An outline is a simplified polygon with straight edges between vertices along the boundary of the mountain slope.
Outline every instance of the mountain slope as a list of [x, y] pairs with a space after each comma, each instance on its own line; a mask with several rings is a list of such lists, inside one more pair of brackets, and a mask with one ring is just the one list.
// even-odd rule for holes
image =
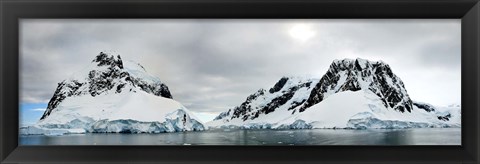
[[94, 97], [101, 94], [106, 94], [115, 90], [115, 93], [119, 93], [126, 89], [131, 90], [134, 88], [138, 88], [143, 91], [159, 96], [167, 98], [172, 98], [172, 96], [166, 85], [162, 83], [159, 79], [147, 73], [141, 65], [132, 61], [123, 62], [120, 56], [110, 55], [105, 52], [101, 52], [92, 62], [87, 68], [75, 74], [70, 78], [59, 83], [55, 92], [48, 104], [47, 109], [41, 118], [42, 120], [49, 116], [52, 110], [58, 106], [64, 99], [68, 97], [84, 95], [88, 94]]
[[205, 128], [202, 122], [197, 118], [187, 109], [182, 105], [174, 100], [167, 86], [156, 77], [149, 74], [146, 71], [141, 65], [132, 61], [123, 61], [120, 56], [110, 52], [101, 52], [91, 63], [88, 67], [76, 73], [64, 81], [60, 82], [54, 94], [48, 104], [47, 109], [37, 124], [24, 131], [27, 133], [48, 133], [53, 131], [98, 132], [116, 132], [135, 133], [146, 132], [153, 133], [198, 130], [204, 130]]
[[295, 112], [293, 109], [300, 106], [308, 99], [308, 95], [311, 91], [318, 80], [314, 79], [299, 77], [283, 77], [271, 88], [269, 90], [261, 89], [249, 96], [247, 98], [241, 105], [222, 113], [214, 119], [219, 120], [223, 119], [227, 121], [232, 120], [238, 120], [242, 122], [245, 121], [262, 119], [274, 120], [277, 115], [281, 118], [285, 115], [289, 115]]

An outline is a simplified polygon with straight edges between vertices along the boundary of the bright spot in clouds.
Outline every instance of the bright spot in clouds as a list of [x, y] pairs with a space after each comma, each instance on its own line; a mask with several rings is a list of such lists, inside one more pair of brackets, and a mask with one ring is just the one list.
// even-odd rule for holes
[[290, 36], [294, 37], [293, 38], [301, 41], [304, 42], [308, 40], [314, 36], [315, 36], [316, 32], [313, 30], [312, 30], [310, 26], [305, 24], [297, 24], [293, 26], [289, 31]]

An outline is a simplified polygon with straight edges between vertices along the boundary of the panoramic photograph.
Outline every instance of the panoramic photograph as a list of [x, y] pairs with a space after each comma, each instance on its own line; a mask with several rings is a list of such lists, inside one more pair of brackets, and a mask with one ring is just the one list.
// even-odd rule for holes
[[19, 24], [20, 39], [19, 98], [19, 145], [252, 145], [275, 146], [368, 145], [461, 145], [461, 19], [455, 19], [134, 19], [20, 19]]

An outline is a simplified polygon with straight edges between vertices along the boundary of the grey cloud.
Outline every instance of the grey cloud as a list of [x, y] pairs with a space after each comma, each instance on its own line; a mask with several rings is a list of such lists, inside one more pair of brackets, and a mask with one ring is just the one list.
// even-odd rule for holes
[[[140, 63], [151, 73], [159, 77], [169, 86], [175, 99], [184, 104], [193, 111], [210, 112], [220, 112], [239, 104], [250, 94], [259, 89], [271, 87], [281, 76], [310, 75], [318, 77], [325, 73], [332, 60], [336, 59], [361, 57], [372, 60], [382, 60], [390, 64], [396, 73], [400, 75], [408, 87], [407, 89], [413, 97], [433, 103], [445, 103], [458, 100], [460, 87], [455, 80], [439, 76], [430, 76], [419, 81], [412, 77], [417, 72], [447, 72], [454, 75], [448, 78], [454, 78], [460, 73], [460, 20], [454, 20], [34, 20], [24, 19], [21, 23], [22, 101], [41, 100], [48, 100], [53, 92], [57, 83], [88, 64], [96, 54], [103, 50], [117, 50], [126, 59], [131, 59]], [[289, 37], [288, 30], [297, 23], [309, 24], [316, 33], [315, 37], [302, 44]], [[428, 85], [423, 85], [433, 80], [446, 82], [430, 88], [453, 87], [449, 96], [440, 96], [418, 91]]]
[[446, 41], [437, 41], [432, 43], [425, 46], [426, 47], [419, 52], [423, 54], [421, 56], [422, 63], [423, 63], [440, 67], [448, 69], [452, 68], [448, 66], [452, 66], [458, 68], [460, 67], [461, 61], [460, 51], [460, 43], [453, 43]]

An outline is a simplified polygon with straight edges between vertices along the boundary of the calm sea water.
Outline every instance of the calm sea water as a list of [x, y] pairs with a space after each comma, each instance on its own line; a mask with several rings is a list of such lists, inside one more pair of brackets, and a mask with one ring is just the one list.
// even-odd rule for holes
[[50, 136], [36, 135], [20, 136], [19, 141], [21, 145], [461, 145], [461, 128], [425, 128], [425, 129], [369, 130], [349, 130], [319, 129], [297, 130], [220, 130], [222, 129], [197, 132], [187, 132], [152, 134], [104, 134], [100, 133], [94, 134], [75, 134], [59, 136]]

